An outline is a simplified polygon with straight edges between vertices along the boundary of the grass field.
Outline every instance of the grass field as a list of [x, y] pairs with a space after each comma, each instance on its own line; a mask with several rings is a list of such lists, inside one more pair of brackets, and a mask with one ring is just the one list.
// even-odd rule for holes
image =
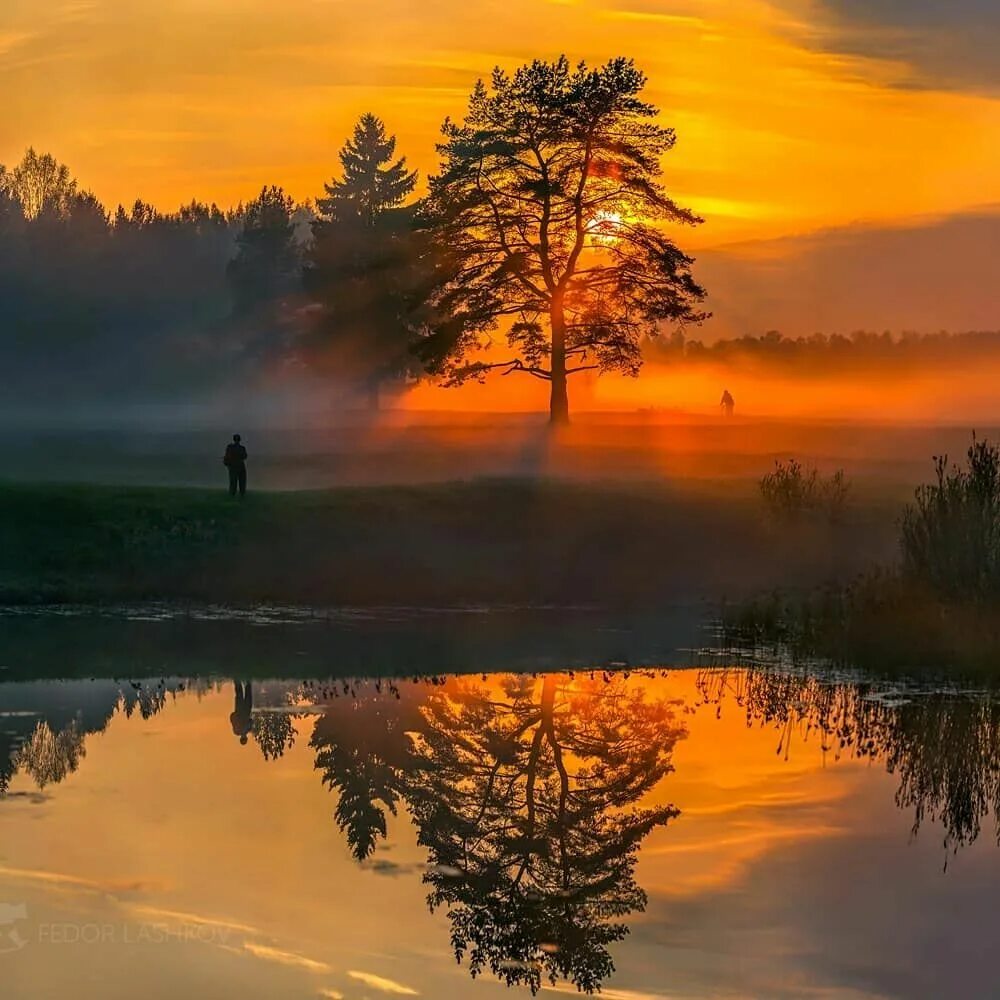
[[6, 604], [159, 600], [248, 605], [263, 602], [333, 606], [409, 605], [442, 607], [478, 604], [641, 607], [741, 598], [774, 587], [807, 587], [847, 577], [894, 556], [898, 500], [870, 499], [852, 506], [842, 524], [830, 524], [820, 519], [778, 527], [764, 516], [752, 482], [695, 491], [641, 483], [589, 483], [540, 479], [482, 479], [465, 482], [252, 494], [240, 503], [219, 490], [44, 484], [0, 484], [0, 601]]

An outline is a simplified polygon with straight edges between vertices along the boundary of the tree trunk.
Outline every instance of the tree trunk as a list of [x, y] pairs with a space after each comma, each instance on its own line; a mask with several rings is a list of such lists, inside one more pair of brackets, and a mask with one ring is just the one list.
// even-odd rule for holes
[[563, 426], [569, 423], [565, 344], [565, 319], [561, 294], [553, 297], [550, 309], [550, 319], [552, 336], [551, 367], [550, 425], [554, 427]]

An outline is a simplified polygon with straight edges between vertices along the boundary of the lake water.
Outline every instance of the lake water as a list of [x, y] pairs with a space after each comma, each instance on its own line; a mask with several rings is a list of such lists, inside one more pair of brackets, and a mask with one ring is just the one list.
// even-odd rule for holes
[[340, 680], [294, 679], [292, 655], [281, 680], [216, 676], [7, 681], [0, 690], [0, 976], [3, 997], [121, 997], [484, 998], [599, 989], [613, 1000], [703, 997], [992, 997], [1000, 995], [994, 916], [1000, 881], [995, 812], [1000, 796], [1000, 705], [987, 693], [864, 681], [755, 667], [502, 673]]

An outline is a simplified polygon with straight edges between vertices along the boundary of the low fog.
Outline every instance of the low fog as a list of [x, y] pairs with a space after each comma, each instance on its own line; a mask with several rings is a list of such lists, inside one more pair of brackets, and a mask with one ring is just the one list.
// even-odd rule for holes
[[[426, 385], [386, 390], [378, 413], [367, 409], [362, 394], [351, 384], [311, 380], [219, 390], [188, 398], [8, 407], [3, 415], [0, 443], [4, 479], [213, 486], [223, 483], [222, 453], [233, 432], [241, 433], [248, 452], [252, 487], [259, 489], [296, 489], [368, 484], [447, 481], [480, 477], [557, 477], [667, 481], [680, 486], [757, 480], [779, 458], [798, 457], [827, 470], [843, 468], [856, 480], [872, 479], [907, 487], [928, 477], [932, 454], [964, 455], [972, 431], [1000, 438], [991, 388], [998, 376], [995, 366], [944, 378], [927, 371], [803, 377], [748, 367], [709, 365], [668, 366], [651, 362], [637, 381], [617, 378], [582, 380], [570, 389], [575, 411], [571, 425], [555, 434], [548, 428], [544, 394], [527, 380], [452, 390]], [[723, 386], [736, 398], [736, 414], [727, 420], [718, 408]]]

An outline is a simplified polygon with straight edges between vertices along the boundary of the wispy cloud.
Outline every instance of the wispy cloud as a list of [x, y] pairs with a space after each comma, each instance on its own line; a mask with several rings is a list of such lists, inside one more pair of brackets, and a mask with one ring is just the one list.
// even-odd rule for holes
[[[600, 994], [602, 1000], [668, 1000], [673, 994], [647, 992], [624, 989], [617, 989], [602, 987]], [[554, 985], [545, 985], [541, 988], [547, 992], [570, 994], [578, 996], [579, 992], [575, 986], [565, 983], [559, 983]]]
[[283, 965], [300, 968], [315, 973], [328, 973], [334, 970], [326, 963], [292, 952], [253, 942], [245, 942], [242, 949], [257, 958]]
[[1, 57], [30, 41], [33, 37], [33, 33], [18, 31], [10, 31], [6, 32], [0, 32], [0, 57]]
[[14, 880], [31, 882], [54, 887], [76, 889], [83, 891], [107, 893], [138, 892], [161, 887], [155, 883], [139, 879], [129, 880], [107, 879], [92, 879], [61, 873], [37, 869], [20, 869], [0, 866], [0, 876]]
[[376, 990], [396, 995], [414, 996], [419, 995], [417, 990], [394, 981], [371, 973], [360, 971], [348, 971], [348, 976]]
[[257, 935], [261, 933], [257, 928], [240, 922], [224, 918], [143, 905], [134, 905], [129, 908], [131, 913], [143, 918], [188, 926], [205, 927], [242, 933], [252, 935]]

